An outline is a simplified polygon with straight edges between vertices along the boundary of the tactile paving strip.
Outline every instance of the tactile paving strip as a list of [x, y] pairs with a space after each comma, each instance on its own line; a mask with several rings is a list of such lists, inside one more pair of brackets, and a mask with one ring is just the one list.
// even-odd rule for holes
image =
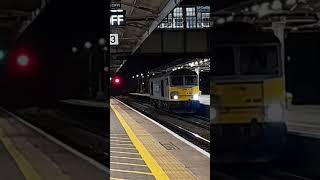
[[150, 170], [147, 166], [128, 136], [123, 128], [117, 119], [113, 112], [111, 112], [110, 145], [110, 179], [115, 180], [134, 179], [149, 180], [153, 180], [156, 178], [152, 174]]
[[[123, 110], [125, 109], [120, 107], [123, 106], [116, 101], [111, 99], [111, 103], [113, 106], [123, 117], [134, 133], [145, 147], [146, 147], [148, 151], [161, 167], [170, 179], [199, 179], [178, 160], [166, 149], [149, 133], [145, 131], [143, 127], [139, 124], [131, 117], [129, 113], [136, 113], [131, 110]], [[140, 117], [143, 118], [145, 117]]]

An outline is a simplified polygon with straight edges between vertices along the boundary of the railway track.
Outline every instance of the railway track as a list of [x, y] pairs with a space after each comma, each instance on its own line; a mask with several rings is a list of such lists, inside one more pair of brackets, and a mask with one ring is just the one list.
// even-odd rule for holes
[[207, 152], [210, 152], [210, 130], [209, 125], [205, 124], [203, 119], [197, 119], [200, 121], [197, 123], [196, 117], [189, 116], [188, 118], [177, 115], [173, 115], [167, 112], [160, 110], [156, 109], [146, 102], [137, 100], [133, 101], [126, 97], [118, 97], [119, 100], [125, 103], [149, 117], [155, 120], [183, 137]]
[[166, 114], [166, 115], [189, 123], [205, 129], [210, 130], [210, 124], [209, 119], [200, 116], [187, 114], [175, 114], [165, 111], [158, 109], [156, 109], [149, 104], [149, 103], [144, 101], [140, 101], [138, 100], [141, 104], [143, 106], [146, 108], [150, 108], [160, 112], [161, 113]]
[[210, 130], [210, 124], [209, 119], [205, 119], [201, 117], [194, 115], [180, 115], [167, 113], [169, 116], [177, 118], [193, 124], [200, 127], [204, 128], [208, 130]]
[[242, 171], [236, 170], [234, 172], [214, 171], [213, 174], [213, 179], [226, 180], [315, 180], [305, 177], [304, 177], [287, 172], [283, 171], [271, 170], [266, 169], [268, 170], [263, 170], [255, 171], [257, 170], [250, 171], [246, 170]]
[[[210, 130], [210, 122], [209, 118], [207, 118], [202, 116], [191, 114], [176, 114], [165, 111], [158, 109], [156, 110], [158, 111], [174, 118], [176, 118], [182, 120], [200, 127], [204, 128], [208, 130]], [[140, 104], [149, 108], [155, 108], [149, 104], [149, 101], [147, 101], [144, 99], [135, 99], [136, 101], [142, 103]]]

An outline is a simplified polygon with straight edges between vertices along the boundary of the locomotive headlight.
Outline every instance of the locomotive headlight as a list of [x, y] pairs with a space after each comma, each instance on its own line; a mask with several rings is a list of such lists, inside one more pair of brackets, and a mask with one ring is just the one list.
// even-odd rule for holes
[[174, 100], [178, 100], [179, 96], [178, 95], [174, 95], [173, 98]]
[[172, 92], [170, 94], [171, 99], [178, 100], [179, 98], [179, 93], [176, 91]]
[[194, 94], [193, 96], [193, 100], [199, 100], [199, 94]]
[[270, 121], [272, 122], [281, 121], [285, 121], [285, 109], [284, 105], [283, 105], [279, 103], [273, 103], [275, 104], [270, 104], [266, 106], [265, 111], [266, 118], [265, 121], [270, 122]]

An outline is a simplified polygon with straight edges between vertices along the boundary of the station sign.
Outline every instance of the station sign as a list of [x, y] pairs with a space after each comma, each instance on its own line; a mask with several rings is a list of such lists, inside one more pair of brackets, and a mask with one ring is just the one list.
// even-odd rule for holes
[[119, 45], [119, 39], [118, 34], [110, 34], [110, 45]]
[[126, 11], [124, 10], [119, 9], [115, 10], [109, 10], [111, 11], [110, 16], [110, 25], [113, 26], [124, 26], [126, 23]]
[[110, 5], [110, 9], [121, 9], [121, 1], [119, 0], [111, 0]]

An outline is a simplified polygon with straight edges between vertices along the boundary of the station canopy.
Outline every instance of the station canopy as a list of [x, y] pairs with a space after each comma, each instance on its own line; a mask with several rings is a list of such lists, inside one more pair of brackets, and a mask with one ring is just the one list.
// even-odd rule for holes
[[113, 74], [117, 72], [125, 62], [125, 60], [116, 58], [119, 56], [128, 55], [134, 54], [146, 39], [158, 26], [165, 17], [178, 5], [179, 5], [182, 0], [121, 0], [121, 9], [126, 11], [126, 25], [118, 27], [111, 27], [111, 34], [118, 34], [119, 38], [119, 45], [115, 46], [111, 46], [110, 51], [112, 59], [110, 65], [110, 73]]
[[260, 1], [252, 0], [247, 1], [243, 1], [240, 3], [235, 3], [227, 7], [217, 10], [213, 13], [214, 23], [218, 24], [222, 24], [226, 22], [235, 21], [239, 21], [252, 23], [262, 27], [269, 30], [272, 26], [272, 22], [280, 22], [285, 24], [286, 30], [303, 32], [308, 31], [320, 31], [320, 25], [319, 21], [320, 17], [320, 2], [317, 0], [264, 0]]
[[210, 58], [192, 58], [188, 59], [182, 58], [165, 65], [153, 69], [149, 71], [149, 74], [153, 75], [165, 73], [172, 71], [175, 71], [181, 69], [188, 69], [193, 71], [197, 71], [195, 70], [198, 69], [200, 73], [203, 72], [210, 72]]
[[[1, 0], [0, 3], [0, 38], [2, 42], [1, 46], [5, 46], [7, 44], [13, 43], [14, 40], [19, 37], [28, 25], [30, 25], [33, 20], [40, 14], [41, 10], [45, 7], [48, 2], [48, 0], [29, 0], [25, 1], [21, 0]], [[2, 41], [6, 41], [5, 45]], [[7, 41], [11, 41], [12, 42], [7, 42]]]

